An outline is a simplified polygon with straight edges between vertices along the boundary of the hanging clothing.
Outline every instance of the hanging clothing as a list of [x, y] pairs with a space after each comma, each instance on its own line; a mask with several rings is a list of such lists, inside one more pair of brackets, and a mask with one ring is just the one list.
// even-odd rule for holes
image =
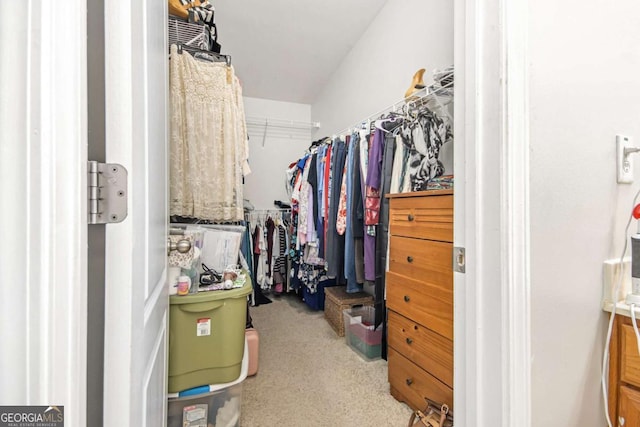
[[262, 289], [266, 290], [270, 289], [273, 283], [272, 279], [268, 270], [269, 264], [270, 259], [268, 255], [268, 246], [266, 234], [267, 232], [266, 228], [260, 225], [260, 230], [258, 234], [259, 241], [259, 245], [260, 253], [258, 261], [257, 280]]
[[409, 135], [409, 141], [405, 143], [404, 137], [401, 134], [396, 135], [394, 144], [395, 148], [393, 159], [392, 173], [389, 193], [404, 193], [410, 191], [410, 175], [407, 173], [409, 157], [409, 150], [411, 137]]
[[347, 282], [346, 292], [353, 293], [362, 291], [362, 282], [357, 283], [355, 245], [354, 228], [354, 216], [357, 209], [356, 204], [355, 190], [354, 180], [360, 176], [355, 173], [355, 169], [360, 167], [355, 161], [359, 156], [358, 137], [355, 133], [350, 139], [348, 156], [347, 157], [347, 168], [346, 179], [347, 183], [346, 212], [345, 256], [344, 267], [344, 271]]
[[305, 285], [308, 289], [310, 294], [315, 294], [317, 290], [318, 283], [322, 280], [326, 280], [326, 272], [323, 267], [309, 264], [302, 263], [299, 267], [297, 275], [301, 283]]
[[389, 236], [389, 199], [385, 197], [390, 191], [394, 158], [394, 153], [396, 150], [396, 136], [389, 134], [385, 137], [385, 141], [381, 171], [381, 178], [380, 195], [381, 197], [379, 221], [376, 245], [376, 286], [375, 290], [376, 318], [376, 327], [384, 317], [384, 313], [378, 311], [385, 297], [385, 278], [387, 259], [387, 251]]
[[292, 205], [299, 205], [300, 199], [300, 193], [302, 182], [302, 172], [306, 164], [308, 157], [309, 156], [305, 156], [298, 161], [294, 168], [293, 177], [293, 186], [291, 194]]
[[267, 270], [266, 274], [268, 277], [272, 277], [272, 265], [274, 244], [275, 230], [276, 228], [273, 220], [270, 216], [265, 223], [267, 238]]
[[297, 237], [298, 233], [298, 222], [299, 218], [298, 213], [298, 205], [294, 202], [292, 205], [291, 220], [289, 227], [289, 242], [288, 263], [289, 261], [288, 270], [288, 290], [298, 290], [301, 284], [298, 275], [300, 260], [299, 242]]
[[309, 213], [309, 189], [308, 176], [311, 163], [309, 155], [305, 161], [304, 169], [303, 169], [300, 182], [299, 193], [298, 236], [298, 248], [306, 244], [307, 240]]
[[311, 162], [308, 176], [309, 190], [311, 197], [311, 205], [310, 213], [312, 217], [311, 219], [314, 225], [314, 229], [315, 231], [315, 226], [318, 215], [318, 211], [319, 207], [317, 194], [318, 184], [318, 156], [317, 152], [311, 155]]
[[380, 195], [379, 193], [381, 180], [381, 173], [382, 157], [384, 145], [383, 134], [382, 130], [377, 129], [373, 135], [371, 146], [369, 153], [368, 170], [366, 185], [367, 190], [365, 204], [365, 224], [367, 227], [364, 237], [365, 280], [374, 282], [376, 279], [375, 258], [376, 238], [376, 226], [378, 222]]
[[[369, 130], [361, 129], [359, 132], [359, 139], [364, 142], [360, 144], [360, 160], [361, 174], [366, 180], [368, 169], [369, 143], [369, 139], [370, 135]], [[364, 188], [364, 183], [361, 187]]]
[[295, 184], [295, 180], [297, 171], [297, 163], [291, 163], [285, 172], [285, 190], [290, 200], [292, 198], [293, 188]]
[[[339, 202], [336, 221], [336, 229], [339, 235], [344, 235], [346, 230], [347, 202], [347, 165], [345, 162], [342, 172], [341, 186], [339, 198]], [[347, 144], [348, 147], [348, 141]]]
[[331, 190], [330, 183], [330, 174], [332, 155], [332, 145], [328, 145], [326, 152], [325, 166], [324, 175], [324, 200], [322, 213], [323, 217], [323, 231], [324, 235], [323, 246], [323, 259], [326, 255], [327, 243], [328, 215], [329, 217], [329, 195]]
[[317, 178], [317, 186], [316, 195], [317, 193], [318, 206], [316, 220], [316, 229], [318, 240], [318, 247], [319, 257], [324, 258], [324, 244], [325, 240], [324, 225], [324, 208], [325, 198], [324, 200], [325, 186], [324, 178], [327, 147], [325, 146], [321, 146], [318, 151]]
[[342, 186], [342, 179], [344, 166], [346, 159], [346, 150], [345, 143], [338, 138], [333, 141], [332, 158], [332, 164], [330, 172], [329, 218], [328, 223], [326, 257], [328, 266], [328, 270], [327, 274], [329, 278], [335, 278], [338, 284], [344, 283], [343, 273], [344, 251], [344, 236], [339, 234], [336, 227], [338, 208], [340, 197], [340, 190]]
[[274, 270], [273, 275], [275, 287], [274, 288], [275, 292], [279, 293], [284, 291], [287, 273], [287, 259], [286, 255], [287, 247], [287, 237], [286, 228], [280, 224], [277, 228], [278, 230], [279, 242], [277, 254], [274, 264]]
[[428, 182], [444, 173], [444, 167], [439, 158], [440, 151], [443, 144], [452, 140], [453, 136], [451, 126], [447, 116], [442, 117], [427, 109], [420, 110], [413, 128], [412, 136], [413, 142], [410, 148], [410, 154], [409, 171], [411, 179], [411, 187], [412, 191], [422, 191], [427, 189]]
[[216, 221], [239, 221], [243, 219], [243, 195], [242, 180], [248, 158], [248, 142], [241, 86], [231, 67], [223, 63], [197, 61], [186, 50], [178, 55], [176, 46], [172, 44], [170, 67], [170, 112], [170, 215], [176, 215]]
[[388, 134], [385, 138], [385, 143], [381, 173], [382, 177], [381, 188], [380, 192], [381, 198], [378, 232], [376, 236], [376, 274], [374, 298], [375, 320], [375, 327], [381, 324], [383, 325], [382, 357], [386, 360], [387, 355], [386, 326], [386, 274], [388, 257], [389, 227], [389, 199], [385, 197], [390, 191], [393, 170], [394, 158], [394, 154], [396, 151], [397, 137], [392, 134]]
[[[307, 186], [308, 210], [307, 220], [306, 243], [317, 244], [316, 223], [314, 216], [314, 210], [317, 202], [314, 197], [314, 191], [311, 183]], [[316, 176], [316, 173], [312, 171], [315, 162], [312, 161], [308, 171], [308, 176]], [[311, 179], [314, 181], [316, 179]]]
[[252, 286], [253, 290], [251, 298], [251, 305], [256, 306], [273, 302], [263, 294], [261, 287], [256, 280], [259, 258], [259, 253], [260, 251], [258, 246], [259, 238], [258, 234], [260, 231], [259, 227], [255, 227], [253, 234], [251, 231], [251, 224], [247, 222], [247, 230], [245, 234], [250, 241], [250, 250], [249, 250], [251, 261], [247, 260], [247, 261], [252, 268]]
[[352, 237], [354, 241], [355, 261], [355, 281], [359, 284], [365, 283], [364, 272], [364, 216], [363, 193], [362, 189], [364, 185], [364, 180], [362, 174], [360, 150], [362, 145], [367, 145], [366, 140], [362, 140], [358, 134], [356, 143], [353, 172], [353, 189], [350, 200], [352, 206], [350, 219], [352, 226]]

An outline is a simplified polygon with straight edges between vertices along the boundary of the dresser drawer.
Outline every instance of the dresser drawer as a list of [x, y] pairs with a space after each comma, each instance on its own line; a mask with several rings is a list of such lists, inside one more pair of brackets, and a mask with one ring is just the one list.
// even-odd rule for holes
[[619, 426], [640, 426], [640, 392], [630, 387], [620, 386], [619, 400], [620, 398], [619, 407], [619, 417], [615, 418], [620, 421], [614, 425]]
[[449, 386], [453, 388], [453, 341], [443, 337], [421, 325], [400, 315], [393, 311], [389, 311], [387, 328], [388, 332], [388, 344], [405, 357]]
[[452, 258], [453, 244], [449, 243], [394, 236], [391, 236], [389, 250], [389, 271], [406, 276], [411, 278], [427, 280], [432, 283], [440, 286], [444, 289], [450, 290], [453, 279], [453, 262]]
[[440, 285], [436, 285], [426, 281], [420, 281], [408, 278], [388, 271], [386, 278], [387, 307], [392, 310], [434, 331], [448, 339], [453, 340], [453, 300], [452, 283], [449, 284], [447, 289]]
[[399, 394], [406, 399], [408, 404], [415, 409], [419, 409], [424, 410], [426, 404], [425, 397], [440, 403], [446, 403], [453, 411], [453, 389], [449, 387], [427, 372], [423, 370], [406, 358], [401, 355], [392, 348], [389, 348], [388, 357], [388, 369], [389, 381], [393, 392], [393, 388]]
[[397, 198], [391, 198], [390, 203], [389, 230], [391, 235], [403, 236], [442, 241], [453, 242], [453, 195], [442, 195], [440, 196], [432, 196]]
[[621, 345], [621, 362], [620, 379], [623, 381], [640, 387], [640, 357], [638, 353], [637, 340], [633, 327], [630, 325], [622, 324], [620, 329]]

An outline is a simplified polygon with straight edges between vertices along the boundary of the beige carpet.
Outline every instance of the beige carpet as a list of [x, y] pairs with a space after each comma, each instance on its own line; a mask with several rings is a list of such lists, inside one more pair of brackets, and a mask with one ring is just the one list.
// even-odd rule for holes
[[369, 427], [403, 427], [407, 425], [411, 412], [408, 406], [395, 400], [389, 393], [387, 378], [387, 362], [382, 359], [366, 362], [347, 345], [343, 337], [338, 337], [324, 318], [322, 311], [312, 311], [295, 296], [272, 297], [273, 303], [251, 308], [251, 316], [260, 338], [259, 370], [256, 376], [247, 378], [243, 384], [243, 400], [241, 412], [241, 427], [248, 427]]

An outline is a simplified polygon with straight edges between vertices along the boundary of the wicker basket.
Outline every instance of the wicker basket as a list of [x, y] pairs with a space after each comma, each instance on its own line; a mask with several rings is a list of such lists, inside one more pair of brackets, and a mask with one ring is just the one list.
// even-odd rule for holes
[[324, 315], [328, 322], [336, 332], [338, 336], [343, 337], [345, 333], [344, 328], [343, 310], [359, 305], [368, 306], [372, 306], [374, 302], [372, 296], [363, 292], [355, 293], [346, 293], [346, 286], [336, 286], [332, 287], [328, 287], [324, 289], [325, 295], [325, 300]]

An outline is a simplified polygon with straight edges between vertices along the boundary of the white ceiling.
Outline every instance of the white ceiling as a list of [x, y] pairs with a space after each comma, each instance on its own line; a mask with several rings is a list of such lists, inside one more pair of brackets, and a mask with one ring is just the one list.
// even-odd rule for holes
[[245, 96], [283, 101], [311, 104], [340, 63], [367, 28], [387, 0], [234, 0], [218, 1], [212, 0], [216, 9], [215, 18], [219, 34], [218, 42], [222, 44], [222, 53], [230, 54], [237, 74], [241, 80]]

